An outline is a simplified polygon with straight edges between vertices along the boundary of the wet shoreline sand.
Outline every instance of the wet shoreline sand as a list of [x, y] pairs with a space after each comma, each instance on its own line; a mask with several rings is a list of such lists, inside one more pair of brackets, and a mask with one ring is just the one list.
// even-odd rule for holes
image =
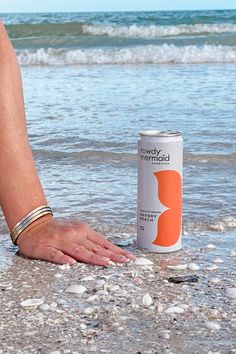
[[[140, 259], [146, 258], [154, 263], [140, 266], [134, 262], [124, 265], [111, 265], [107, 268], [77, 263], [74, 267], [61, 266], [39, 261], [26, 259], [15, 255], [6, 234], [1, 237], [2, 255], [3, 262], [0, 269], [1, 306], [0, 313], [1, 322], [0, 326], [1, 336], [0, 353], [58, 353], [110, 353], [114, 354], [161, 353], [236, 353], [236, 300], [229, 296], [229, 289], [235, 288], [235, 253], [230, 245], [223, 259], [219, 257], [222, 241], [219, 232], [212, 237], [202, 236], [198, 241], [195, 236], [184, 235], [184, 248], [178, 252], [166, 255], [155, 254], [136, 249], [134, 245], [126, 247]], [[135, 227], [130, 226], [120, 232], [120, 238], [110, 237], [114, 242], [135, 237]], [[30, 298], [43, 300], [42, 306], [24, 307], [20, 304]], [[178, 284], [168, 281], [172, 278], [195, 276], [195, 282], [183, 282]], [[180, 270], [168, 269], [169, 265], [188, 265], [194, 262], [196, 270], [184, 269]], [[77, 294], [66, 292], [71, 285], [81, 285]]]

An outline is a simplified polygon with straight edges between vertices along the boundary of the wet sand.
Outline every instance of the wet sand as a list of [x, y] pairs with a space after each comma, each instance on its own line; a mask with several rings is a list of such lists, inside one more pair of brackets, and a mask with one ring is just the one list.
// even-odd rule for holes
[[[211, 243], [208, 236], [201, 236], [200, 240], [190, 235], [184, 235], [184, 248], [175, 254], [159, 255], [136, 249], [134, 244], [126, 248], [135, 253], [138, 258], [145, 258], [153, 262], [149, 265], [139, 265], [132, 261], [125, 265], [117, 265], [113, 264], [108, 267], [96, 267], [79, 263], [71, 267], [56, 265], [40, 261], [26, 259], [15, 254], [16, 249], [11, 246], [6, 231], [2, 230], [4, 234], [0, 239], [0, 250], [1, 254], [0, 275], [1, 304], [0, 309], [0, 330], [1, 336], [0, 353], [41, 353], [45, 354], [74, 353], [110, 353], [114, 354], [183, 353], [194, 354], [201, 353], [236, 353], [236, 299], [229, 296], [229, 289], [236, 288], [235, 275], [235, 259], [234, 244], [228, 246], [224, 259], [220, 258], [223, 243], [219, 233], [211, 236]], [[135, 228], [130, 226], [118, 233], [122, 238], [111, 238], [114, 242], [135, 237]], [[179, 270], [168, 269], [169, 265], [188, 265], [194, 262], [196, 270], [185, 269]], [[23, 307], [22, 302], [28, 299], [41, 299], [42, 304], [38, 306]], [[65, 291], [72, 285], [83, 285], [77, 294]], [[194, 282], [172, 283], [170, 278], [178, 278], [187, 275], [183, 280], [189, 280]]]

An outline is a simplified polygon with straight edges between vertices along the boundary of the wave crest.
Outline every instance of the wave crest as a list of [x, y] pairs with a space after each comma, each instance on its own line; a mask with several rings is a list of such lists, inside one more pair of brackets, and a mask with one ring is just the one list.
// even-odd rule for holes
[[24, 66], [39, 65], [83, 65], [106, 64], [143, 64], [147, 63], [152, 64], [180, 64], [215, 63], [236, 63], [236, 47], [221, 46], [205, 45], [201, 47], [195, 46], [177, 47], [177, 46], [165, 44], [161, 46], [156, 46], [150, 45], [131, 48], [113, 49], [79, 49], [75, 50], [55, 49], [51, 48], [47, 49], [42, 48], [34, 51], [24, 50], [18, 51], [17, 53], [20, 64]]
[[226, 24], [197, 24], [191, 25], [183, 24], [179, 25], [161, 26], [152, 25], [148, 26], [141, 26], [137, 25], [125, 26], [103, 25], [82, 25], [82, 29], [85, 34], [100, 35], [107, 35], [111, 37], [143, 38], [156, 38], [172, 36], [187, 35], [217, 34], [224, 33], [232, 32], [236, 32], [236, 25], [230, 24], [224, 23]]

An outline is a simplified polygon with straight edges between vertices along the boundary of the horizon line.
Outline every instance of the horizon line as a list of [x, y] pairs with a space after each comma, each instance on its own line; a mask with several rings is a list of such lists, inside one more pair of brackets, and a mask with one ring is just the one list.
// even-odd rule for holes
[[170, 12], [177, 11], [175, 12], [188, 11], [235, 11], [236, 9], [236, 8], [210, 8], [206, 9], [172, 9], [152, 10], [87, 10], [77, 11], [79, 10], [63, 11], [13, 11], [0, 11], [0, 14], [14, 14], [18, 13], [20, 14], [24, 14], [29, 13], [27, 14], [41, 13], [39, 14], [48, 13], [101, 13], [122, 12]]

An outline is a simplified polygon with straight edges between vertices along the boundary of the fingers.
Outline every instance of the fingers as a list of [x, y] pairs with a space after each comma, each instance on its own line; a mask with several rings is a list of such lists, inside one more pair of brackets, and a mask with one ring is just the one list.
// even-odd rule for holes
[[64, 240], [64, 242], [60, 244], [61, 249], [65, 252], [69, 254], [73, 257], [81, 260], [81, 256], [85, 251], [86, 250], [95, 255], [96, 255], [107, 258], [114, 262], [126, 262], [130, 260], [121, 254], [107, 249], [91, 241], [88, 238], [84, 237], [75, 242], [79, 245], [73, 244], [69, 244], [67, 240]]
[[124, 256], [125, 257], [129, 259], [135, 259], [135, 256], [128, 252], [113, 244], [104, 238], [100, 233], [93, 231], [92, 232], [88, 234], [87, 238], [91, 241], [98, 245], [104, 249], [108, 250], [113, 253]]

